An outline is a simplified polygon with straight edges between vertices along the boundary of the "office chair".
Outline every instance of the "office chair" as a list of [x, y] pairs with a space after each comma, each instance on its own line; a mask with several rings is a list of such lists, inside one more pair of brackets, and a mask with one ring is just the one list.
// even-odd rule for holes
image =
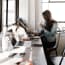
[[[48, 48], [49, 56], [51, 52], [55, 51], [57, 57], [58, 54], [57, 51], [60, 39], [60, 33], [61, 32], [57, 32], [56, 41], [56, 45], [54, 47], [50, 48]], [[58, 31], [60, 30], [58, 27]]]
[[[65, 44], [63, 50], [61, 54], [62, 55], [59, 65], [61, 65], [65, 56]], [[65, 33], [65, 27], [62, 27], [62, 32]]]
[[62, 55], [59, 65], [61, 65], [63, 61], [65, 54], [65, 45], [62, 52]]

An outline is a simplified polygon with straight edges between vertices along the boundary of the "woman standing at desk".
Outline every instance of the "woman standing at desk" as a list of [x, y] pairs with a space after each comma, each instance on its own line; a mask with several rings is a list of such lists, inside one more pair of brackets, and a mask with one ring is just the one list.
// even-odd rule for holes
[[45, 20], [45, 25], [44, 27], [41, 23], [42, 29], [42, 30], [40, 34], [41, 35], [42, 33], [41, 39], [45, 52], [47, 60], [48, 65], [53, 65], [53, 64], [50, 59], [50, 57], [47, 51], [48, 48], [53, 48], [53, 47], [56, 43], [56, 35], [57, 29], [57, 25], [56, 21], [52, 19], [51, 14], [52, 13], [48, 10], [47, 10], [43, 12], [42, 15]]
[[[14, 25], [10, 28], [8, 28], [12, 30], [12, 32], [13, 36], [12, 34], [13, 37], [12, 42], [14, 46], [16, 44], [17, 47], [17, 45], [21, 46], [25, 43], [23, 42], [30, 40], [25, 30], [21, 24], [19, 20], [16, 20], [18, 21], [14, 24], [16, 25]], [[18, 43], [16, 43], [16, 42], [17, 42]]]
[[40, 24], [42, 28], [41, 32], [39, 33], [34, 33], [35, 35], [39, 35], [41, 39], [42, 43], [45, 53], [48, 65], [53, 65], [53, 64], [50, 59], [50, 57], [47, 51], [48, 48], [53, 48], [53, 47], [56, 43], [56, 35], [57, 29], [57, 25], [56, 21], [52, 19], [51, 14], [52, 13], [48, 10], [47, 10], [43, 12], [42, 15], [45, 20], [45, 25], [41, 24]]

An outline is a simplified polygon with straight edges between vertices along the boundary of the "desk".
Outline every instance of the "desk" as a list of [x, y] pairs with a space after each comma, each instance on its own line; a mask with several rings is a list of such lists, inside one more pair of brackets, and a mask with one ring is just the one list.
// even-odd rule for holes
[[[33, 65], [47, 65], [46, 62], [45, 56], [44, 52], [43, 47], [32, 47], [32, 52], [33, 52], [32, 56], [33, 60]], [[32, 44], [42, 44], [40, 39], [36, 41], [35, 42], [33, 39]]]
[[[43, 47], [31, 47], [32, 48], [31, 51], [32, 51], [32, 54], [31, 54], [31, 52], [28, 52], [29, 49], [30, 48], [26, 49], [26, 52], [27, 54], [25, 55], [24, 60], [25, 58], [30, 60], [32, 60], [33, 65], [48, 65], [46, 64], [45, 54], [44, 54]], [[20, 61], [20, 60], [22, 60], [22, 57], [17, 57], [17, 56], [15, 56], [11, 58], [7, 58], [7, 60], [4, 60], [2, 63], [0, 63], [0, 65], [16, 65], [15, 63]], [[32, 44], [42, 44], [40, 39], [37, 40], [32, 40], [31, 42], [32, 42]], [[12, 52], [12, 53], [14, 53]], [[32, 56], [31, 56], [32, 55]]]

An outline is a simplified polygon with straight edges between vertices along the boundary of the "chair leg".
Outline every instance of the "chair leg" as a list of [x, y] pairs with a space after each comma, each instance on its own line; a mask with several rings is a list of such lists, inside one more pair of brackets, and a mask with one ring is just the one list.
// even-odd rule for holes
[[57, 53], [57, 49], [56, 52], [56, 57], [58, 54]]
[[62, 56], [61, 60], [60, 61], [59, 65], [61, 65], [64, 57]]

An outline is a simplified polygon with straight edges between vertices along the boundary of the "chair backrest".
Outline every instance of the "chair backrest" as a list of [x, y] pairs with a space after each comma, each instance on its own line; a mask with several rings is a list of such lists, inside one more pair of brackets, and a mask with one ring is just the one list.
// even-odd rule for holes
[[[56, 48], [58, 48], [60, 40], [60, 32], [57, 32], [56, 41]], [[61, 29], [59, 28], [58, 28], [59, 30]]]
[[63, 56], [65, 56], [65, 45], [64, 47], [61, 54]]

